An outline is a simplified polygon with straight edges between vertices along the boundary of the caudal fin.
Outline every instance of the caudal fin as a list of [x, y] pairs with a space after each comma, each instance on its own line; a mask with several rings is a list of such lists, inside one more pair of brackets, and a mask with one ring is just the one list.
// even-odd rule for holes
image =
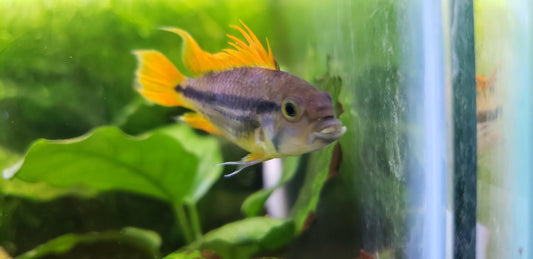
[[185, 106], [182, 99], [179, 94], [175, 91], [175, 87], [186, 79], [169, 60], [162, 53], [152, 50], [142, 50], [138, 51], [134, 51], [138, 61], [138, 67], [136, 72], [135, 85], [136, 90], [147, 99], [164, 106]]

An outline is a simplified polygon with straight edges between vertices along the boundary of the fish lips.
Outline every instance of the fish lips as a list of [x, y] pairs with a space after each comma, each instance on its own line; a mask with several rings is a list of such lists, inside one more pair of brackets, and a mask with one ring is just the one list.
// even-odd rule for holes
[[316, 128], [317, 130], [311, 133], [312, 139], [313, 142], [317, 140], [324, 142], [329, 143], [333, 142], [342, 136], [346, 131], [346, 127], [342, 125], [341, 121], [337, 119], [328, 119], [318, 124]]

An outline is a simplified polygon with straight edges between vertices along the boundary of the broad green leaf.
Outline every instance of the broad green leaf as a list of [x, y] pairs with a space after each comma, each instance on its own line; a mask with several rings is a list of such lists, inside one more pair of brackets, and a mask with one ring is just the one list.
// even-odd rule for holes
[[298, 164], [300, 157], [288, 157], [283, 160], [283, 174], [279, 182], [273, 187], [260, 190], [254, 193], [247, 198], [243, 203], [241, 209], [248, 217], [258, 216], [265, 203], [270, 196], [275, 190], [283, 185], [289, 181], [295, 175]]
[[188, 203], [196, 203], [209, 189], [221, 175], [223, 168], [222, 166], [218, 166], [216, 165], [222, 163], [222, 156], [220, 152], [219, 142], [213, 137], [203, 137], [199, 135], [190, 127], [182, 124], [181, 124], [159, 129], [155, 132], [167, 134], [182, 143], [184, 149], [196, 155], [200, 161], [196, 173], [191, 176], [194, 177], [191, 191], [186, 194], [183, 200]]
[[190, 245], [187, 249], [207, 249], [212, 250], [223, 258], [239, 259], [242, 258], [250, 258], [257, 253], [261, 251], [272, 251], [280, 248], [288, 243], [294, 237], [294, 225], [292, 221], [288, 220], [263, 217], [252, 217], [227, 224], [206, 234], [204, 238]]
[[[16, 178], [8, 180], [0, 178], [0, 193], [23, 197], [30, 199], [47, 200], [51, 200], [59, 196], [67, 194], [73, 194], [85, 197], [90, 197], [97, 193], [87, 188], [81, 188], [80, 186], [72, 187], [55, 187], [43, 182], [33, 183], [26, 182]], [[21, 164], [21, 155], [11, 152], [6, 149], [0, 147], [0, 168], [5, 168], [9, 165], [15, 164], [15, 166], [10, 167], [5, 174], [11, 174], [16, 173], [20, 167], [17, 163], [17, 159]], [[14, 172], [9, 173], [9, 169]]]
[[18, 259], [27, 259], [42, 258], [40, 257], [64, 254], [71, 250], [78, 245], [87, 244], [91, 244], [103, 242], [107, 242], [114, 244], [127, 245], [134, 249], [136, 254], [142, 251], [147, 254], [147, 258], [159, 258], [159, 248], [161, 244], [161, 239], [157, 233], [149, 230], [145, 230], [131, 227], [127, 227], [120, 231], [95, 232], [83, 234], [66, 234], [51, 240], [15, 258]]
[[142, 194], [176, 203], [180, 203], [191, 189], [198, 166], [198, 159], [196, 155], [185, 150], [179, 141], [167, 134], [154, 133], [144, 137], [129, 137], [114, 127], [102, 127], [82, 137], [74, 139], [60, 141], [40, 140], [32, 145], [15, 177], [26, 182], [43, 182], [58, 187], [73, 187], [80, 186], [99, 191], [116, 190], [123, 190]]

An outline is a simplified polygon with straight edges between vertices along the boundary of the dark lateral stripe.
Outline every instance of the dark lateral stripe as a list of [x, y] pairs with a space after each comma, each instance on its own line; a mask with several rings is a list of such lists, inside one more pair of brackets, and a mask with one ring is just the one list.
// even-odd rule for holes
[[206, 92], [202, 91], [196, 90], [190, 87], [184, 88], [180, 85], [174, 87], [177, 92], [182, 94], [186, 97], [203, 103], [208, 103], [212, 105], [224, 107], [237, 110], [248, 110], [255, 109], [257, 114], [270, 112], [276, 110], [280, 108], [275, 102], [253, 98], [249, 98], [233, 95]]
[[220, 109], [215, 108], [215, 109], [212, 110], [218, 113], [224, 117], [231, 120], [246, 123], [244, 124], [249, 124], [254, 128], [255, 128], [259, 127], [259, 123], [254, 117], [245, 115], [239, 115], [231, 114]]

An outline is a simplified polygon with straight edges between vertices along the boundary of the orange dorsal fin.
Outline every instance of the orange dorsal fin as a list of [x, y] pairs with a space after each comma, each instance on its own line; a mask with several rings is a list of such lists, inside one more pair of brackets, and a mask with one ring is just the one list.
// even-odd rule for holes
[[175, 33], [182, 37], [183, 41], [183, 61], [187, 68], [196, 76], [200, 76], [206, 73], [228, 70], [237, 67], [261, 67], [276, 70], [280, 70], [274, 58], [267, 38], [267, 51], [252, 31], [240, 20], [245, 30], [237, 26], [231, 26], [239, 31], [245, 39], [247, 43], [232, 35], [227, 35], [233, 42], [227, 42], [235, 49], [227, 48], [220, 52], [213, 54], [207, 52], [201, 49], [197, 42], [193, 39], [191, 35], [182, 29], [165, 27], [161, 29]]
[[188, 112], [181, 116], [180, 115], [180, 120], [181, 120], [188, 125], [194, 128], [206, 131], [206, 132], [217, 135], [222, 135], [222, 132], [215, 126], [209, 121], [199, 114], [197, 113]]
[[147, 99], [165, 106], [187, 106], [179, 95], [175, 90], [175, 87], [186, 79], [168, 59], [162, 54], [153, 50], [139, 50], [134, 52], [138, 61], [138, 66], [135, 79], [135, 87], [138, 92]]

